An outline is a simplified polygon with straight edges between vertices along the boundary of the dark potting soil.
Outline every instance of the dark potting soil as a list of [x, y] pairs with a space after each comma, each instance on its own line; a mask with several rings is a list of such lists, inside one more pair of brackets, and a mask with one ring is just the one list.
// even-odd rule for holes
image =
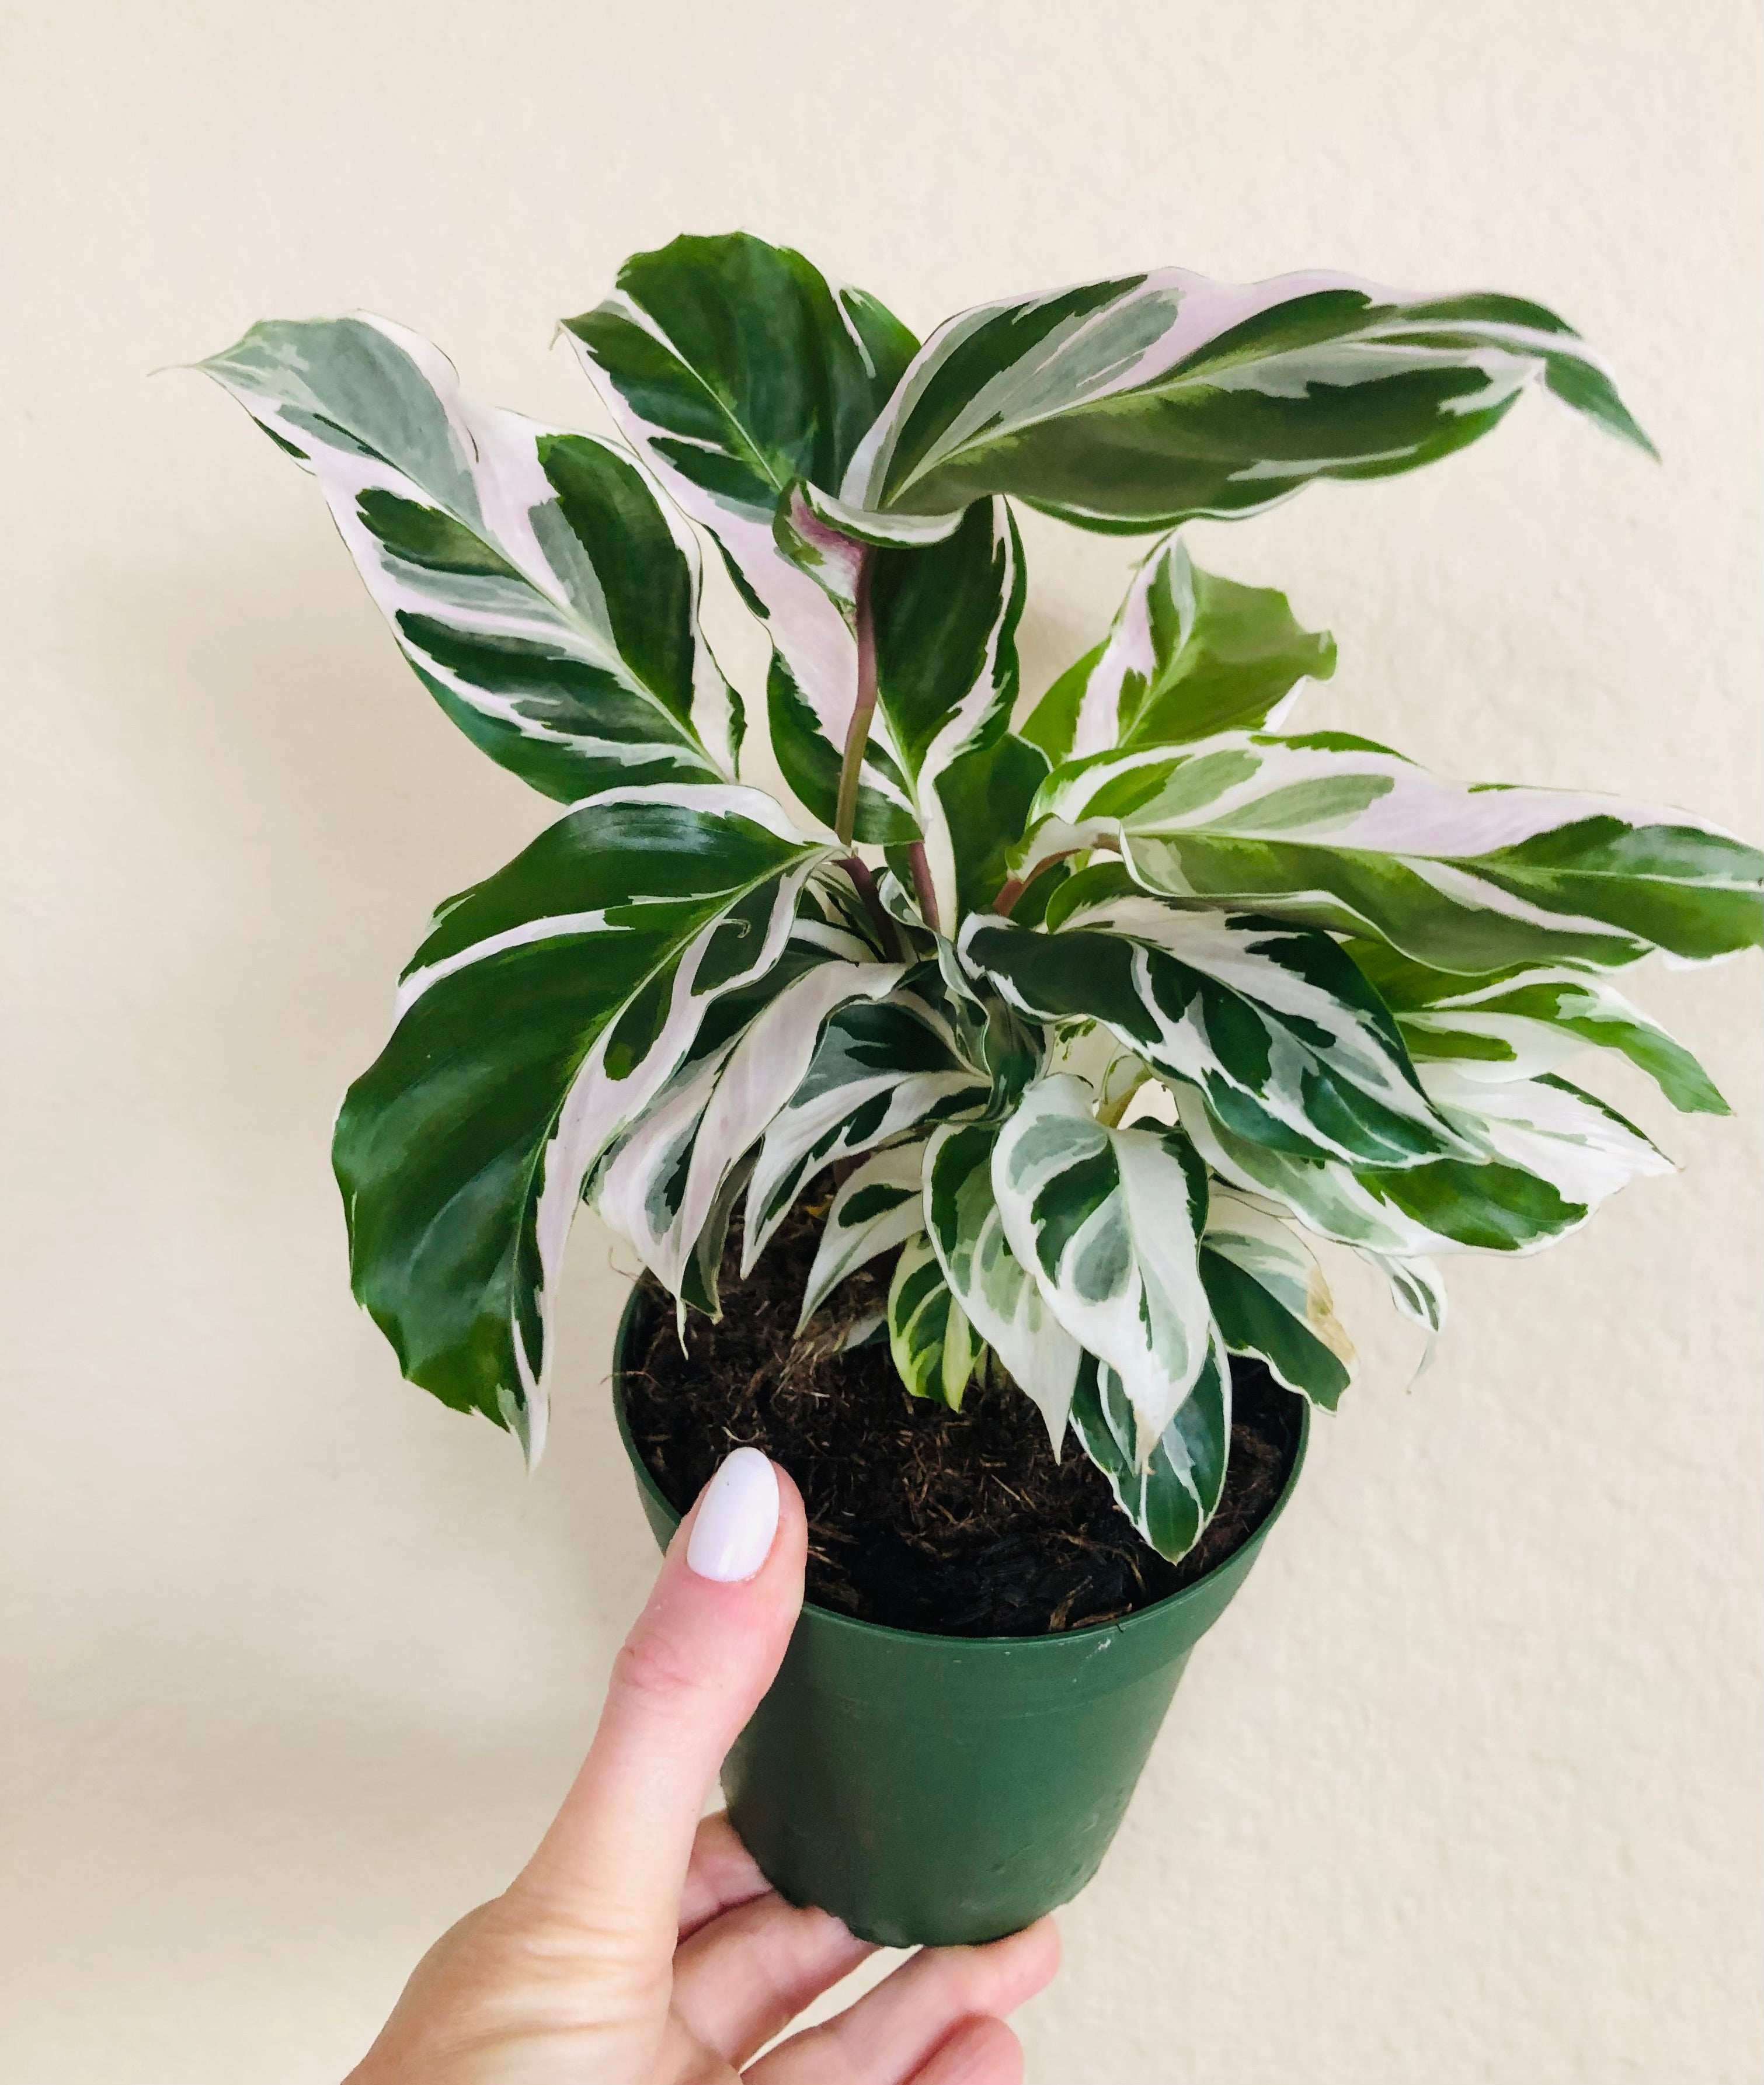
[[638, 1323], [625, 1384], [630, 1429], [664, 1495], [683, 1513], [733, 1446], [757, 1445], [790, 1472], [804, 1496], [809, 1524], [808, 1599], [827, 1608], [901, 1629], [954, 1635], [1037, 1635], [1113, 1620], [1190, 1584], [1222, 1562], [1261, 1524], [1285, 1485], [1300, 1440], [1299, 1403], [1257, 1362], [1232, 1357], [1233, 1420], [1227, 1482], [1219, 1509], [1197, 1548], [1174, 1566], [1149, 1548], [1116, 1505], [1105, 1479], [1071, 1439], [1056, 1463], [1039, 1409], [1008, 1382], [971, 1382], [960, 1413], [906, 1395], [883, 1341], [840, 1352], [845, 1330], [884, 1306], [893, 1256], [850, 1278], [800, 1342], [791, 1337], [820, 1225], [799, 1218], [778, 1232], [747, 1282], [738, 1282], [739, 1235], [733, 1236], [723, 1272], [723, 1319], [691, 1316], [683, 1353], [669, 1297], [647, 1276], [642, 1285], [653, 1307]]

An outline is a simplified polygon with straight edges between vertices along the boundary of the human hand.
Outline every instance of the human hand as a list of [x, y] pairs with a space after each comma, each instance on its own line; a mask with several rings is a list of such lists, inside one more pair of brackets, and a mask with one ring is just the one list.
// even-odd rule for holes
[[652, 1595], [618, 1656], [600, 1722], [583, 1767], [539, 1849], [507, 1892], [456, 1924], [422, 1960], [375, 2045], [345, 2085], [1014, 2085], [1022, 2076], [1020, 2047], [1001, 2018], [1049, 1981], [1059, 1948], [1051, 1920], [985, 1947], [923, 1949], [834, 2019], [799, 2032], [744, 2070], [755, 2053], [873, 1951], [827, 1913], [791, 1906], [770, 1889], [723, 1816], [698, 1820], [727, 1751], [778, 1671], [803, 1599], [807, 1530], [800, 1498], [790, 1477], [750, 1448], [727, 1460], [675, 1535]]

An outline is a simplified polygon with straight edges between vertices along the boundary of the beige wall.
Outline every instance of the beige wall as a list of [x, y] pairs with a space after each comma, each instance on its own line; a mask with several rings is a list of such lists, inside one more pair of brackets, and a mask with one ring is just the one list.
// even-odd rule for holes
[[[1611, 352], [1667, 460], [1660, 471], [1535, 401], [1483, 448], [1417, 480], [1316, 494], [1240, 529], [1198, 530], [1207, 563], [1281, 585], [1340, 637], [1343, 668], [1312, 712], [1462, 774], [1648, 793], [1758, 830], [1760, 29], [1749, 0], [970, 5], [346, 0], [63, 0], [10, 11], [4, 493], [6, 894], [23, 1017], [6, 1023], [4, 1588], [0, 2075], [23, 2085], [288, 2085], [337, 2077], [432, 1934], [509, 1875], [563, 1786], [651, 1562], [602, 1390], [621, 1276], [591, 1225], [576, 1240], [554, 1446], [531, 1484], [505, 1438], [400, 1385], [387, 1348], [350, 1304], [325, 1142], [335, 1096], [379, 1047], [394, 975], [434, 901], [493, 867], [538, 828], [545, 807], [451, 733], [398, 662], [308, 483], [197, 376], [149, 372], [219, 348], [257, 317], [369, 305], [435, 336], [489, 396], [565, 419], [593, 416], [552, 322], [598, 298], [627, 250], [738, 224], [795, 243], [924, 325], [981, 296], [1169, 260], [1235, 278], [1328, 263], [1417, 287], [1496, 285], [1557, 302]], [[1356, 1289], [1368, 1366], [1249, 1589], [1195, 1664], [1106, 1872], [1065, 1920], [1069, 1967], [1024, 2028], [1041, 2085], [1712, 2085], [1760, 2075], [1758, 972], [1744, 966], [1640, 981], [1739, 1102], [1737, 1123], [1679, 1119], [1621, 1077], [1609, 1084], [1686, 1162], [1541, 1261], [1461, 1272], [1448, 1346], [1411, 1395], [1412, 1339]], [[1028, 664], [1037, 686], [1092, 639], [1121, 588], [1129, 547], [1036, 526]]]

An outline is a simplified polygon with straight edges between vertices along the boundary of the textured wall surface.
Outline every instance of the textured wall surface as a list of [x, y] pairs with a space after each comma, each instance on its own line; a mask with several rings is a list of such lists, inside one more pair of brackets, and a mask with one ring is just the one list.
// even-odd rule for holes
[[[218, 349], [258, 316], [371, 306], [437, 338], [481, 393], [565, 421], [594, 414], [552, 324], [600, 296], [626, 251], [739, 224], [795, 244], [923, 325], [980, 297], [1171, 260], [1232, 278], [1321, 262], [1416, 287], [1502, 287], [1556, 303], [1609, 350], [1667, 461], [1660, 470], [1535, 400], [1478, 450], [1413, 480], [1312, 493], [1261, 521], [1195, 531], [1204, 563], [1288, 591], [1343, 656], [1310, 716], [1396, 743], [1448, 773], [1649, 794], [1759, 827], [1760, 29], [1750, 0], [1064, 4], [289, 0], [286, 6], [66, 0], [8, 13], [4, 507], [7, 974], [0, 1645], [0, 2074], [23, 2085], [297, 2085], [346, 2070], [422, 1947], [524, 1857], [566, 1780], [653, 1563], [603, 1393], [619, 1256], [585, 1223], [572, 1260], [554, 1446], [531, 1483], [507, 1439], [409, 1390], [349, 1297], [326, 1140], [336, 1095], [380, 1046], [394, 975], [434, 902], [494, 866], [538, 829], [544, 806], [452, 733], [399, 662], [309, 483], [198, 376], [153, 372]], [[1736, 1101], [1739, 1120], [1680, 1119], [1623, 1078], [1608, 1083], [1685, 1164], [1541, 1260], [1461, 1271], [1444, 1354], [1410, 1394], [1414, 1342], [1369, 1293], [1348, 1297], [1368, 1364], [1245, 1596], [1194, 1662], [1115, 1854], [1065, 1923], [1067, 1969], [1023, 2018], [1033, 2078], [1046, 2085], [1739, 2085], [1761, 2074], [1758, 985], [1745, 965], [1638, 981]], [[1031, 685], [1092, 642], [1122, 588], [1131, 546], [1032, 527]]]

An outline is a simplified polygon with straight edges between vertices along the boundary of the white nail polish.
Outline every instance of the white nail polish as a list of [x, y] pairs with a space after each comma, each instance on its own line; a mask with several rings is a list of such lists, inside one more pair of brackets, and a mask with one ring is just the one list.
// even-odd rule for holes
[[765, 1564], [773, 1543], [778, 1520], [779, 1501], [776, 1476], [770, 1461], [757, 1448], [744, 1446], [733, 1450], [719, 1467], [704, 1493], [689, 1540], [686, 1561], [695, 1574], [721, 1583], [750, 1580]]

